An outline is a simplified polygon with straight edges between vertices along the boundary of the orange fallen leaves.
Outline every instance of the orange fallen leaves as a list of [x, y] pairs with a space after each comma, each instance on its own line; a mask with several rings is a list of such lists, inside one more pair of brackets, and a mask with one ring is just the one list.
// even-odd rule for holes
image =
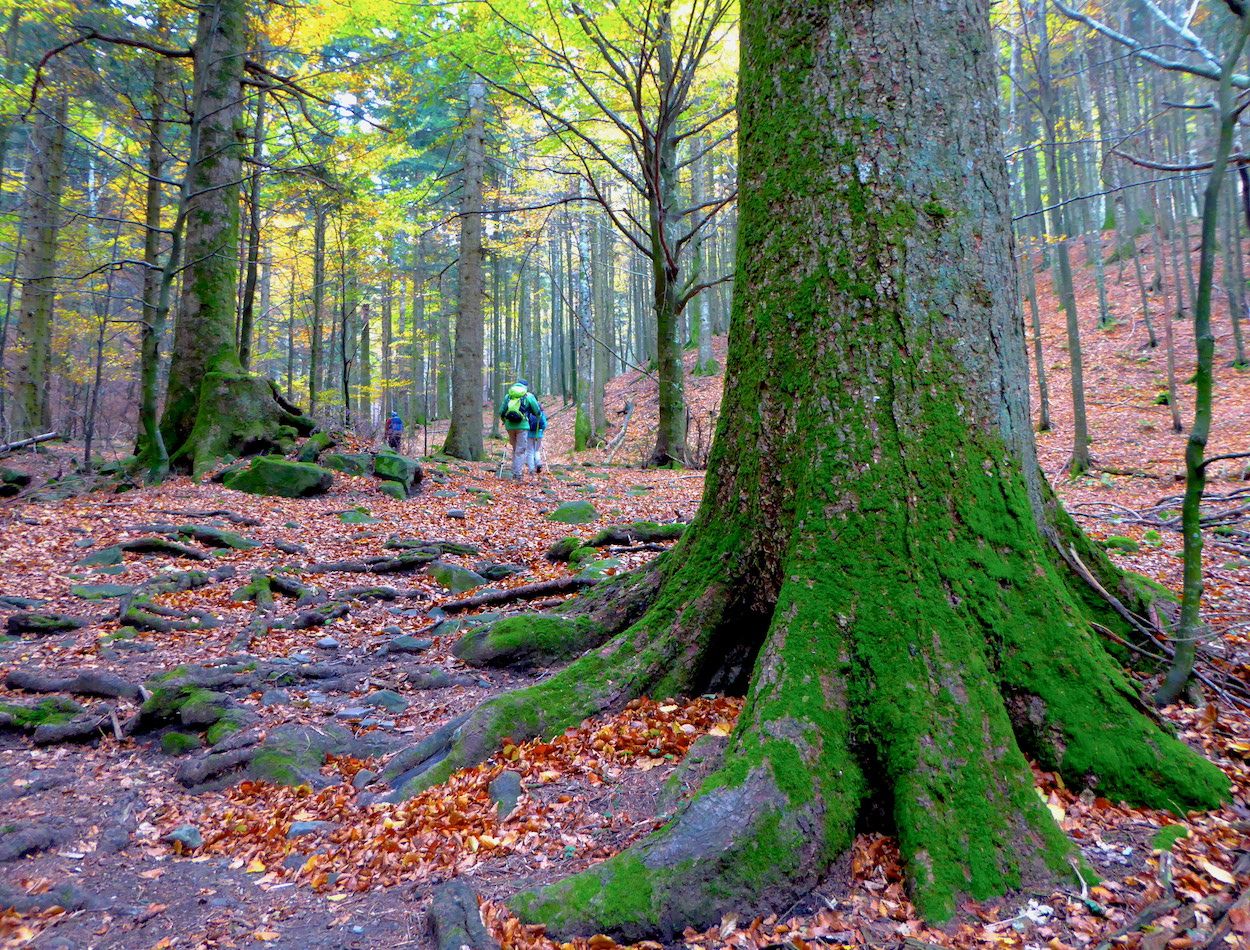
[[[573, 850], [590, 858], [608, 856], [572, 818], [604, 825], [625, 820], [585, 809], [584, 795], [574, 791], [614, 782], [627, 770], [647, 771], [658, 766], [674, 767], [697, 738], [715, 729], [727, 734], [736, 720], [741, 700], [705, 697], [679, 703], [635, 700], [616, 716], [587, 722], [548, 741], [502, 739], [499, 752], [483, 765], [453, 773], [448, 781], [399, 804], [359, 805], [349, 780], [364, 767], [379, 768], [381, 763], [334, 757], [326, 767], [342, 781], [319, 791], [247, 781], [220, 795], [219, 806], [203, 809], [215, 819], [205, 828], [205, 851], [232, 855], [247, 872], [300, 881], [318, 890], [357, 892], [469, 869], [482, 861], [512, 853], [554, 856]], [[506, 770], [518, 771], [530, 787], [569, 782], [574, 790], [548, 800], [531, 799], [510, 816], [499, 816], [487, 790], [491, 782]], [[325, 821], [336, 825], [293, 840], [286, 837], [294, 821]], [[310, 855], [291, 868], [283, 864], [292, 854], [303, 854], [313, 840], [321, 853]], [[170, 808], [161, 821], [171, 827], [187, 817]]]

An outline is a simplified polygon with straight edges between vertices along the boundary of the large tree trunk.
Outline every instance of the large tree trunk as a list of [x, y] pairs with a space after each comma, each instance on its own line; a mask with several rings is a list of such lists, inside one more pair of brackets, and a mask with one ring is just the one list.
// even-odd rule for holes
[[482, 195], [484, 168], [485, 83], [475, 76], [469, 85], [469, 110], [462, 192], [459, 273], [459, 309], [457, 318], [453, 373], [451, 422], [443, 449], [447, 455], [476, 461], [485, 458], [482, 419], [484, 330], [482, 255]]
[[20, 267], [21, 295], [16, 337], [14, 368], [14, 429], [17, 433], [33, 435], [51, 429], [51, 413], [48, 388], [51, 356], [51, 332], [56, 293], [55, 263], [61, 214], [60, 204], [64, 183], [64, 151], [68, 96], [65, 91], [43, 98], [34, 117], [25, 182]]
[[[833, 5], [817, 0], [757, 0], [743, 5], [740, 82], [741, 226], [724, 404], [699, 515], [677, 548], [660, 562], [658, 592], [642, 619], [547, 680], [479, 707], [409, 779], [409, 791], [496, 750], [500, 738], [550, 734], [635, 696], [746, 689], [745, 705], [721, 766], [665, 828], [581, 875], [511, 901], [523, 919], [546, 922], [562, 935], [607, 932], [623, 939], [662, 936], [711, 924], [729, 909], [746, 916], [783, 909], [809, 890], [849, 843], [866, 814], [885, 818], [898, 838], [917, 906], [930, 919], [950, 918], [961, 894], [981, 898], [1066, 875], [1075, 852], [1035, 793], [1027, 754], [1077, 787], [1157, 807], [1212, 806], [1229, 794], [1224, 774], [1159, 728], [1089, 626], [1094, 605], [1063, 566], [1055, 545], [1114, 585], [1113, 571], [1058, 508], [1038, 468], [1029, 418], [1024, 332], [1015, 300], [1006, 175], [999, 142], [989, 0], [889, 0]], [[611, 597], [629, 578], [591, 596]]]
[[194, 139], [193, 160], [187, 170], [184, 249], [186, 265], [176, 319], [167, 398], [160, 429], [173, 467], [199, 474], [221, 457], [290, 447], [294, 434], [311, 432], [312, 422], [283, 400], [270, 382], [246, 372], [239, 361], [235, 335], [242, 139], [240, 135], [245, 18], [244, 0], [216, 0], [201, 7], [195, 45], [193, 98], [190, 136]]

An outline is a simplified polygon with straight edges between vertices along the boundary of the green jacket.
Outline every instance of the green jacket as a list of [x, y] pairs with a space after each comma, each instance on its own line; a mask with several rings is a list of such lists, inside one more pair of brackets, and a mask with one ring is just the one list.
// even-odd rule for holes
[[529, 413], [537, 414], [541, 413], [541, 406], [533, 395], [527, 390], [521, 402], [520, 410], [523, 417], [521, 421], [513, 423], [503, 418], [510, 398], [506, 391], [499, 407], [499, 417], [503, 420], [508, 431], [528, 431], [530, 427], [528, 416]]

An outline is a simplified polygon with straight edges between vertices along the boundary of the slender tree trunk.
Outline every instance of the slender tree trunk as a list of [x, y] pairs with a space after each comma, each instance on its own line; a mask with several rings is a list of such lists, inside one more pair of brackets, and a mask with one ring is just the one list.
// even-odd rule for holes
[[388, 270], [382, 289], [382, 340], [380, 393], [381, 397], [380, 418], [386, 419], [395, 407], [392, 400], [393, 358], [394, 315], [393, 310], [393, 287], [392, 278]]
[[239, 362], [245, 370], [251, 367], [255, 304], [260, 258], [261, 230], [261, 196], [262, 168], [264, 156], [265, 118], [265, 92], [262, 88], [256, 95], [255, 114], [252, 132], [252, 154], [253, 164], [249, 175], [248, 206], [249, 210], [245, 276], [240, 313], [239, 346]]
[[60, 205], [64, 186], [64, 151], [68, 92], [46, 93], [40, 101], [31, 133], [25, 183], [22, 231], [24, 236], [20, 252], [21, 299], [17, 325], [14, 370], [14, 428], [17, 433], [33, 435], [51, 428], [51, 412], [49, 394], [52, 328], [57, 290], [55, 277], [58, 235], [61, 219]]
[[318, 408], [318, 395], [322, 387], [323, 363], [322, 339], [324, 330], [326, 277], [325, 259], [326, 251], [327, 208], [319, 204], [314, 207], [312, 313], [308, 382], [310, 414], [315, 415]]
[[361, 324], [359, 340], [359, 372], [357, 398], [360, 423], [368, 431], [372, 431], [373, 421], [372, 337], [371, 320], [371, 308], [369, 302], [361, 303]]
[[593, 382], [591, 392], [592, 439], [596, 444], [602, 442], [607, 426], [604, 401], [606, 386], [610, 377], [611, 354], [608, 347], [613, 317], [613, 266], [611, 225], [603, 214], [595, 214], [594, 219], [594, 262], [595, 298], [594, 305]]
[[1035, 371], [1039, 395], [1039, 408], [1038, 431], [1045, 432], [1051, 430], [1049, 391], [1044, 356], [1041, 320], [1039, 310], [1032, 252], [1026, 250], [1019, 268], [1025, 288], [1025, 294], [1029, 308]]
[[[685, 464], [687, 457], [686, 435], [687, 417], [684, 393], [684, 370], [679, 332], [683, 307], [679, 299], [680, 275], [677, 242], [681, 198], [678, 185], [676, 121], [674, 117], [655, 146], [656, 188], [650, 198], [651, 255], [656, 323], [659, 416], [656, 441], [650, 457], [652, 465]], [[673, 84], [671, 4], [666, 0], [660, 8], [659, 47], [657, 54], [661, 89]]]
[[575, 266], [576, 280], [576, 295], [572, 303], [576, 317], [573, 329], [575, 344], [575, 401], [577, 406], [574, 431], [575, 451], [582, 451], [591, 447], [593, 436], [591, 396], [594, 385], [592, 373], [592, 322], [593, 318], [592, 255], [592, 220], [588, 212], [580, 212], [575, 219], [577, 254]]
[[1199, 272], [1194, 301], [1194, 331], [1197, 353], [1194, 378], [1195, 394], [1194, 419], [1186, 445], [1186, 486], [1182, 504], [1183, 582], [1179, 629], [1174, 641], [1173, 662], [1155, 700], [1162, 706], [1178, 699], [1192, 675], [1198, 641], [1207, 633], [1200, 614], [1203, 588], [1201, 505], [1207, 478], [1205, 451], [1212, 420], [1215, 340], [1211, 318], [1221, 188], [1230, 157], [1238, 114], [1232, 77], [1250, 34], [1250, 10], [1238, 16], [1238, 33], [1229, 50], [1222, 68], [1215, 110], [1218, 118], [1217, 144], [1203, 196]]
[[1046, 9], [1044, 1], [1038, 4], [1038, 13], [1035, 19], [1038, 35], [1037, 77], [1040, 109], [1046, 143], [1043, 149], [1049, 193], [1052, 242], [1057, 269], [1054, 285], [1065, 313], [1071, 370], [1071, 387], [1073, 407], [1073, 451], [1070, 469], [1072, 475], [1080, 475], [1090, 469], [1089, 440], [1085, 399], [1082, 347], [1069, 250], [1069, 232], [1066, 209], [1062, 202], [1064, 192], [1060, 183], [1057, 143], [1057, 98], [1051, 76], [1049, 35], [1046, 22]]
[[429, 338], [426, 313], [425, 266], [425, 253], [424, 236], [419, 235], [413, 249], [413, 275], [412, 324], [413, 344], [411, 354], [414, 385], [414, 404], [410, 414], [415, 418], [419, 417], [423, 425], [428, 423], [429, 387]]
[[1239, 216], [1237, 207], [1235, 186], [1229, 186], [1225, 201], [1223, 282], [1228, 305], [1235, 350], [1233, 367], [1244, 370], [1248, 367], [1243, 334], [1242, 321], [1246, 314], [1246, 283], [1243, 267]]
[[[1170, 241], [1173, 251], [1173, 286], [1175, 309], [1173, 314], [1164, 314], [1164, 336], [1165, 346], [1167, 395], [1173, 431], [1178, 433], [1183, 431], [1176, 380], [1176, 362], [1173, 325], [1176, 320], [1182, 319], [1184, 302], [1183, 289], [1180, 270], [1175, 257], [1175, 241]], [[1170, 201], [1164, 200], [1160, 217], [1163, 226], [1171, 235], [1174, 224]]]
[[[159, 482], [167, 476], [169, 464], [168, 455], [159, 426], [159, 389], [160, 345], [165, 332], [166, 310], [161, 304], [160, 293], [162, 277], [159, 267], [163, 195], [161, 182], [166, 160], [166, 149], [163, 141], [165, 97], [171, 67], [164, 56], [156, 55], [154, 59], [146, 168], [143, 297], [140, 350], [140, 430], [136, 451], [149, 483]], [[165, 22], [158, 18], [157, 36], [165, 36]]]

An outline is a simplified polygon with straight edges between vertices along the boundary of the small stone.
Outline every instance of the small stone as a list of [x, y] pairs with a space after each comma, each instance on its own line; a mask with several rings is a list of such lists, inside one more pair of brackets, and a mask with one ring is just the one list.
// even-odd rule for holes
[[371, 710], [366, 707], [349, 707], [340, 710], [335, 714], [335, 718], [347, 720], [357, 720], [366, 718], [370, 714]]
[[403, 635], [403, 630], [400, 626], [392, 624], [393, 625], [388, 625], [382, 628], [381, 632], [394, 637], [398, 637]]
[[429, 639], [418, 638], [408, 635], [402, 635], [392, 638], [383, 648], [383, 652], [416, 653], [420, 653], [432, 647], [433, 641]]
[[261, 704], [267, 706], [283, 705], [290, 702], [290, 695], [286, 690], [279, 688], [274, 688], [263, 691], [261, 698]]
[[381, 707], [392, 713], [400, 713], [407, 709], [409, 703], [403, 696], [393, 690], [381, 689], [373, 692], [366, 696], [363, 701], [366, 705]]
[[338, 827], [337, 822], [311, 820], [309, 821], [296, 821], [292, 823], [286, 835], [288, 841], [305, 835], [318, 833], [331, 830]]
[[316, 646], [320, 649], [327, 650], [337, 650], [341, 644], [333, 637], [325, 637], [320, 639], [316, 642]]
[[466, 512], [462, 509], [455, 508], [446, 510], [446, 517], [454, 519], [466, 519]]
[[290, 655], [288, 659], [296, 663], [310, 663], [314, 661], [313, 655], [305, 652], [299, 652]]
[[354, 776], [352, 780], [352, 787], [358, 790], [367, 786], [379, 774], [374, 771], [367, 769], [360, 769]]
[[187, 824], [177, 827], [164, 837], [167, 842], [181, 844], [184, 850], [193, 851], [199, 849], [203, 844], [202, 835], [196, 826]]
[[502, 820], [514, 810], [523, 793], [522, 782], [522, 776], [517, 772], [509, 770], [501, 773], [488, 787], [488, 793], [492, 801], [496, 803], [498, 807], [497, 816]]

